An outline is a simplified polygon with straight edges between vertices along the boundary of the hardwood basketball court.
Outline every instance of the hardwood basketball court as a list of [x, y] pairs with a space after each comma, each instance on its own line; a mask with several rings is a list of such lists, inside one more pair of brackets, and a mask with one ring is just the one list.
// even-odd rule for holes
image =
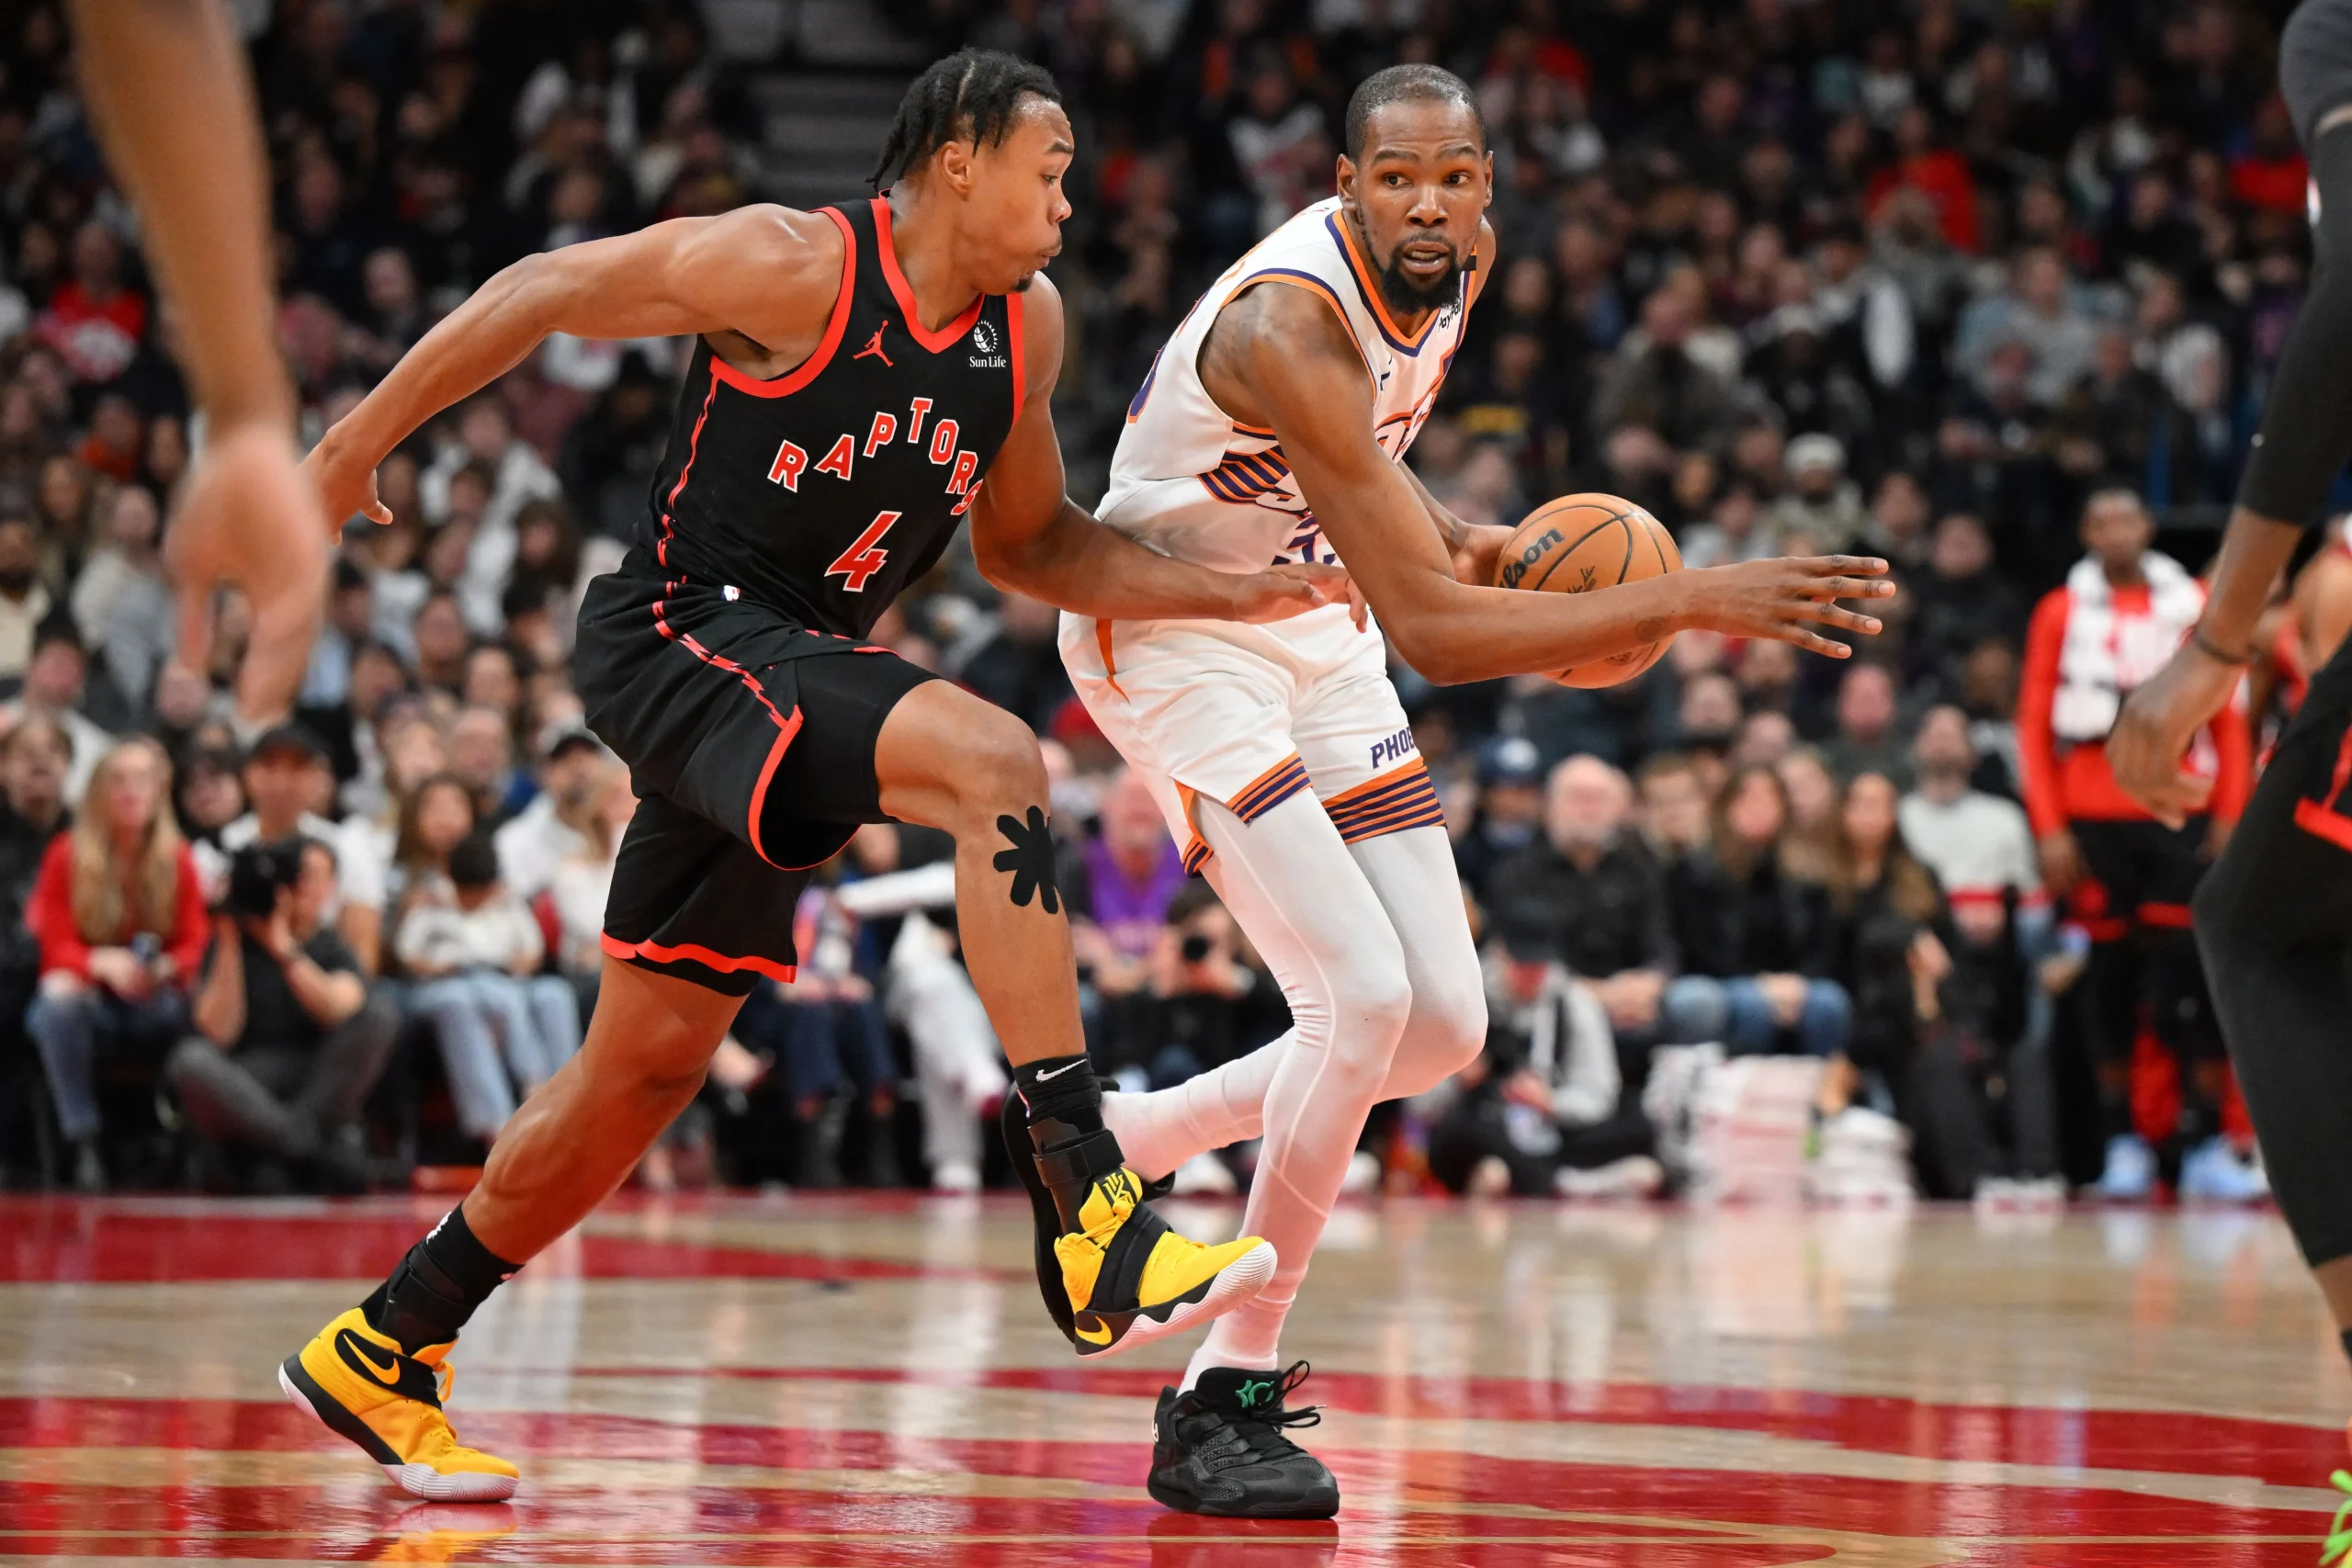
[[[1693, 1210], [1392, 1201], [1336, 1215], [1284, 1348], [1316, 1365], [1300, 1396], [1327, 1409], [1308, 1441], [1345, 1488], [1337, 1526], [1241, 1525], [1167, 1514], [1142, 1491], [1153, 1397], [1190, 1342], [1081, 1364], [1046, 1324], [1028, 1272], [1025, 1209], [1007, 1200], [792, 1196], [613, 1205], [498, 1294], [464, 1337], [452, 1405], [462, 1437], [523, 1463], [515, 1503], [488, 1508], [416, 1503], [277, 1394], [274, 1363], [372, 1283], [447, 1202], [0, 1200], [0, 1563], [368, 1561], [958, 1568], [1036, 1563], [1161, 1568], [1767, 1567], [1772, 1565], [2238, 1568], [2316, 1562], [2352, 1381], [2282, 1224], [2270, 1213], [2121, 1211], [1980, 1217], [1966, 1211]], [[1193, 1235], [1229, 1234], [1239, 1210], [1171, 1205]]]

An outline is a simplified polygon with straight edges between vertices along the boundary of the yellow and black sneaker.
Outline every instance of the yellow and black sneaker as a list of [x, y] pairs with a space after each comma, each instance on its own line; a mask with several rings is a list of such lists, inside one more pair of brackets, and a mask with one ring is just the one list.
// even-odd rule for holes
[[452, 1344], [428, 1347], [413, 1356], [368, 1324], [362, 1309], [355, 1307], [334, 1319], [301, 1350], [280, 1364], [277, 1380], [288, 1398], [330, 1430], [359, 1446], [403, 1491], [439, 1502], [496, 1502], [513, 1496], [520, 1475], [514, 1464], [458, 1443], [442, 1408], [454, 1375], [445, 1361]]
[[1035, 1231], [1035, 1262], [1040, 1288], [1050, 1314], [1081, 1356], [1108, 1355], [1202, 1325], [1252, 1298], [1272, 1280], [1277, 1259], [1271, 1244], [1252, 1235], [1211, 1247], [1178, 1234], [1146, 1205], [1146, 1183], [1121, 1164], [1116, 1138], [1106, 1130], [1081, 1134], [1035, 1153], [1019, 1099], [1008, 1095], [1001, 1123], [1013, 1164], [1031, 1197]]

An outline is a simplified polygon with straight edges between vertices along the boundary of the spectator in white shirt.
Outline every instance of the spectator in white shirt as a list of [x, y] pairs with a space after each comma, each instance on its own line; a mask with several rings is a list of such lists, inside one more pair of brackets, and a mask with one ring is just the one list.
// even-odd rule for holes
[[471, 543], [458, 596], [469, 628], [481, 636], [495, 636], [500, 629], [500, 597], [515, 553], [514, 516], [525, 502], [536, 498], [554, 499], [560, 495], [560, 482], [538, 455], [515, 434], [503, 402], [493, 393], [481, 395], [465, 406], [459, 423], [459, 439], [444, 449], [419, 479], [419, 494], [428, 515], [438, 518], [447, 511], [449, 482], [459, 469], [475, 461], [486, 466], [493, 477], [492, 491]]
[[0, 706], [0, 729], [13, 725], [27, 710], [49, 713], [64, 728], [73, 754], [67, 782], [68, 798], [79, 799], [102, 759], [115, 746], [117, 737], [80, 711], [87, 678], [87, 657], [70, 615], [62, 611], [50, 615], [34, 632], [30, 662], [24, 668], [21, 694]]
[[495, 831], [501, 875], [516, 896], [526, 903], [552, 886], [559, 865], [588, 847], [590, 835], [598, 830], [606, 778], [617, 764], [600, 741], [584, 730], [571, 730], [557, 738], [540, 771], [540, 791], [520, 813]]
[[2016, 802], [1973, 788], [1970, 781], [1978, 760], [1964, 713], [1947, 704], [1930, 709], [1923, 718], [1914, 746], [1918, 786], [1900, 801], [1897, 818], [1902, 840], [1944, 886], [1962, 929], [1987, 923], [1996, 928], [2012, 894], [2020, 902], [2039, 903], [2041, 886], [2035, 846], [2025, 813]]
[[156, 668], [169, 653], [175, 623], [171, 592], [157, 549], [160, 522], [153, 496], [141, 485], [124, 485], [115, 491], [107, 505], [100, 546], [91, 553], [74, 584], [69, 604], [85, 643], [94, 649], [120, 694], [134, 710], [143, 709]]

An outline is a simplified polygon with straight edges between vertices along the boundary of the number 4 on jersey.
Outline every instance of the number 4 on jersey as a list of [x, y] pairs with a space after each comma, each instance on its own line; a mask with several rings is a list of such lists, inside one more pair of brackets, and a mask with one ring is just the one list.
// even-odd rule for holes
[[842, 575], [846, 592], [862, 592], [872, 577], [880, 571], [887, 561], [888, 552], [876, 547], [901, 515], [900, 512], [886, 511], [878, 513], [873, 521], [847, 547], [827, 570], [825, 576]]

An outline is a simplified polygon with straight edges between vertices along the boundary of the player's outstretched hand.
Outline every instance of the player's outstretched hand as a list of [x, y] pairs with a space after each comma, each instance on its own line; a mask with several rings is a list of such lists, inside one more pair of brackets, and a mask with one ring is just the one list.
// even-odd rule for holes
[[330, 534], [321, 524], [318, 497], [285, 431], [257, 423], [215, 434], [206, 444], [167, 535], [164, 550], [179, 603], [175, 660], [188, 669], [206, 668], [216, 589], [229, 583], [243, 589], [252, 612], [252, 630], [235, 686], [239, 714], [247, 723], [267, 723], [290, 710], [325, 610]]
[[2187, 771], [2182, 764], [2194, 736], [2234, 694], [2242, 669], [2202, 653], [2193, 642], [2183, 645], [2154, 676], [2139, 684], [2130, 694], [2105, 747], [2116, 780], [2125, 792], [2169, 828], [2178, 829], [2188, 816], [2203, 810], [2212, 787], [2212, 779]]
[[1824, 637], [1817, 628], [1825, 626], [1872, 636], [1883, 628], [1877, 617], [1842, 607], [1838, 599], [1888, 599], [1897, 592], [1887, 577], [1888, 562], [1875, 558], [1831, 556], [1771, 558], [1689, 571], [1671, 580], [1691, 592], [1697, 624], [1731, 636], [1773, 637], [1832, 658], [1850, 658], [1851, 647]]
[[1359, 626], [1363, 624], [1361, 604], [1345, 569], [1335, 565], [1305, 563], [1275, 565], [1238, 580], [1234, 589], [1234, 608], [1227, 618], [1247, 623], [1264, 623], [1286, 619], [1329, 604], [1348, 600], [1354, 607]]
[[376, 464], [352, 453], [338, 441], [332, 428], [303, 462], [303, 467], [316, 491], [330, 536], [337, 534], [350, 518], [358, 514], [378, 525], [390, 524], [392, 515], [378, 495]]

